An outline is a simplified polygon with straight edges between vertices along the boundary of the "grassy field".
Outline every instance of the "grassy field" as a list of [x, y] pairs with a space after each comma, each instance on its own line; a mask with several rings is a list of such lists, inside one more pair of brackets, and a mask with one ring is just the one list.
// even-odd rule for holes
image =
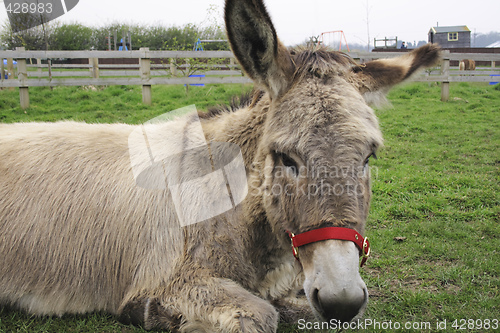
[[[436, 85], [413, 83], [396, 88], [388, 95], [393, 107], [377, 110], [386, 144], [372, 164], [373, 197], [367, 232], [372, 244], [373, 256], [362, 270], [362, 275], [369, 288], [370, 302], [362, 324], [355, 332], [454, 332], [458, 331], [499, 332], [500, 309], [500, 88], [483, 84], [451, 84], [451, 100], [446, 103], [440, 102], [440, 88]], [[249, 86], [231, 85], [215, 86], [192, 87], [186, 96], [185, 87], [153, 87], [153, 107], [141, 105], [140, 87], [109, 87], [104, 89], [89, 87], [30, 89], [32, 107], [24, 111], [20, 109], [18, 91], [0, 90], [0, 122], [70, 119], [91, 122], [117, 122], [140, 123], [172, 109], [192, 104], [202, 108], [229, 100], [230, 96], [248, 90]], [[139, 328], [121, 325], [110, 316], [102, 314], [38, 318], [8, 309], [0, 309], [0, 332], [144, 332]], [[280, 325], [279, 333], [302, 332], [297, 326]]]
[[212, 85], [205, 87], [189, 87], [189, 93], [183, 85], [176, 86], [152, 86], [153, 106], [147, 106], [142, 103], [141, 86], [120, 86], [98, 87], [94, 86], [76, 87], [56, 87], [52, 89], [45, 87], [38, 87], [30, 88], [30, 108], [21, 111], [18, 90], [12, 91], [6, 90], [0, 91], [0, 122], [39, 121], [73, 120], [94, 123], [102, 123], [121, 122], [135, 124], [144, 122], [164, 113], [173, 110], [193, 104], [202, 109], [229, 101], [230, 97], [234, 95], [239, 95], [251, 89], [251, 85]]

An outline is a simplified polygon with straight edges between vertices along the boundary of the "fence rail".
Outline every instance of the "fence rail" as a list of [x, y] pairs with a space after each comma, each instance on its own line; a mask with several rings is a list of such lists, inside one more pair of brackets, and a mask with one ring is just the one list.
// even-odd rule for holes
[[[21, 108], [29, 108], [29, 87], [50, 86], [122, 85], [141, 85], [144, 104], [151, 104], [151, 86], [162, 84], [202, 84], [225, 83], [247, 83], [252, 82], [241, 70], [235, 61], [234, 56], [231, 51], [151, 51], [145, 47], [135, 51], [28, 51], [18, 47], [15, 51], [0, 51], [0, 88], [19, 88]], [[449, 99], [449, 82], [500, 82], [500, 70], [495, 67], [500, 61], [500, 54], [456, 53], [444, 51], [441, 65], [432, 71], [425, 71], [420, 75], [413, 78], [414, 82], [442, 82], [442, 101]], [[471, 59], [477, 61], [489, 61], [492, 67], [482, 67], [475, 71], [460, 71], [454, 67], [450, 67], [450, 61], [459, 61], [465, 59]], [[349, 52], [350, 56], [362, 62], [383, 58], [389, 58], [402, 55], [401, 53], [387, 52]], [[78, 64], [52, 64], [53, 60], [88, 59], [88, 63]], [[101, 64], [105, 59], [127, 59], [125, 64]], [[3, 65], [7, 58], [7, 66]], [[198, 74], [192, 78], [190, 74]], [[32, 63], [35, 58], [37, 63]]]

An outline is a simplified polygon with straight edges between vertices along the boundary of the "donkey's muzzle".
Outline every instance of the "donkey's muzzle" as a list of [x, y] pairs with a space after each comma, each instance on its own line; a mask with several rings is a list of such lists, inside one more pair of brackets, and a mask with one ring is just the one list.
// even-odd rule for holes
[[336, 294], [333, 294], [327, 290], [316, 289], [313, 293], [312, 301], [315, 307], [324, 319], [328, 321], [333, 319], [339, 322], [349, 322], [359, 314], [365, 306], [367, 302], [368, 295], [365, 288], [360, 288], [356, 290], [348, 290], [344, 289]]
[[306, 245], [301, 248], [301, 262], [305, 273], [304, 289], [314, 312], [323, 321], [337, 320], [343, 322], [348, 322], [362, 315], [367, 305], [368, 299], [368, 293], [367, 288], [359, 273], [359, 251], [354, 242], [343, 240], [325, 240]]

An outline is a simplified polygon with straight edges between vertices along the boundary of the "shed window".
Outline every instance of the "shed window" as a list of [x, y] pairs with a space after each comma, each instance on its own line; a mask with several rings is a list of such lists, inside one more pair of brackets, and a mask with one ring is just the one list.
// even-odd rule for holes
[[458, 32], [451, 32], [449, 33], [448, 34], [448, 41], [458, 41]]

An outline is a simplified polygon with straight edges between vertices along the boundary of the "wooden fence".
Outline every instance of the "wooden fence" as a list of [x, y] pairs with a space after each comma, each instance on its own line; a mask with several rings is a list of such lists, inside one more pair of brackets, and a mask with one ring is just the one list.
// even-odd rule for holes
[[[151, 51], [145, 47], [135, 51], [26, 51], [22, 48], [18, 48], [14, 51], [0, 51], [1, 74], [0, 88], [19, 88], [21, 108], [29, 108], [29, 87], [46, 86], [124, 85], [142, 85], [143, 103], [152, 104], [151, 86], [161, 84], [188, 84], [239, 83], [250, 83], [250, 79], [244, 75], [234, 59], [234, 55], [229, 51]], [[413, 78], [414, 81], [442, 83], [442, 101], [449, 100], [449, 82], [500, 82], [500, 70], [496, 68], [496, 63], [500, 63], [500, 54], [454, 53], [444, 51], [441, 65], [431, 71], [425, 71], [420, 75]], [[460, 71], [455, 68], [450, 68], [450, 60], [461, 60], [472, 59], [476, 61], [487, 61], [491, 63], [491, 67], [482, 67], [474, 71]], [[388, 58], [402, 55], [400, 53], [386, 52], [349, 52], [350, 56], [362, 62], [380, 58]], [[88, 59], [87, 64], [51, 64], [58, 59]], [[105, 59], [128, 59], [129, 64], [99, 64]], [[3, 65], [7, 58], [7, 66]]]

